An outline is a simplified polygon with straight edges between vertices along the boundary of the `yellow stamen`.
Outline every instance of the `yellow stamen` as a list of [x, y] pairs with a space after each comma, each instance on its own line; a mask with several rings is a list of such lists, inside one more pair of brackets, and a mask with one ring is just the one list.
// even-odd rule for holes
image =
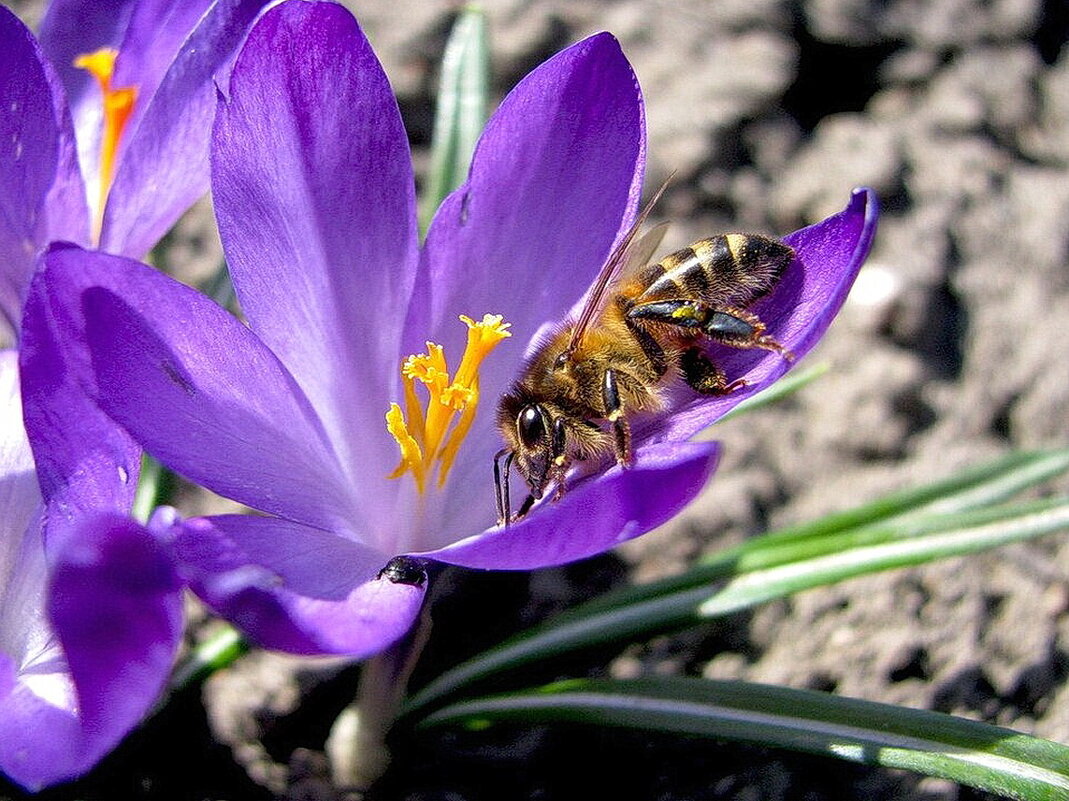
[[479, 368], [484, 358], [505, 338], [512, 335], [506, 330], [511, 324], [503, 322], [502, 315], [486, 314], [478, 324], [464, 314], [459, 317], [468, 327], [466, 349], [455, 379], [456, 383], [465, 386], [470, 386], [476, 381]]
[[405, 417], [411, 422], [414, 435], [422, 448], [422, 438], [426, 427], [426, 423], [422, 407], [418, 396], [415, 390], [415, 383], [407, 378], [403, 381], [405, 401]]
[[79, 56], [74, 61], [74, 66], [88, 71], [98, 82], [103, 96], [103, 124], [100, 149], [98, 202], [94, 219], [93, 240], [99, 242], [105, 205], [115, 173], [115, 160], [121, 138], [133, 110], [137, 95], [137, 87], [114, 88], [110, 85], [118, 52], [112, 48], [103, 48], [95, 52]]
[[[398, 478], [411, 471], [421, 495], [424, 491], [428, 476], [437, 469], [439, 488], [444, 485], [459, 449], [473, 422], [478, 405], [479, 395], [478, 373], [483, 360], [503, 339], [512, 335], [501, 316], [488, 314], [478, 323], [463, 315], [460, 319], [468, 326], [467, 343], [463, 357], [455, 375], [451, 378], [442, 347], [436, 343], [427, 342], [427, 353], [408, 357], [401, 366], [405, 400], [405, 412], [403, 416], [399, 404], [392, 404], [386, 416], [387, 428], [401, 449], [401, 462], [389, 477]], [[426, 406], [421, 406], [416, 390], [416, 383], [424, 385], [427, 396]]]
[[399, 478], [410, 470], [413, 472], [420, 494], [424, 493], [425, 475], [423, 468], [423, 457], [421, 448], [409, 431], [400, 408], [397, 403], [392, 403], [390, 409], [386, 415], [387, 429], [398, 443], [401, 449], [402, 455], [400, 465], [387, 477], [392, 478]]
[[474, 389], [457, 384], [450, 384], [442, 394], [441, 399], [442, 404], [456, 412], [462, 412], [468, 405], [476, 400], [477, 395]]
[[439, 487], [443, 486], [461, 445], [465, 438], [473, 422], [477, 408], [478, 386], [476, 378], [475, 388], [468, 390], [470, 399], [467, 405], [458, 410], [462, 414], [453, 429], [452, 434], [447, 443], [441, 450], [439, 456], [440, 462], [438, 482]]

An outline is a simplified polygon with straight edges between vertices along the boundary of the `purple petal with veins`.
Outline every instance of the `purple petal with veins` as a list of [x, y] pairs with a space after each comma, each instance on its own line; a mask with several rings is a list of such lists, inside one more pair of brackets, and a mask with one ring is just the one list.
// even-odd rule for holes
[[179, 525], [176, 549], [191, 587], [218, 613], [242, 628], [255, 642], [264, 647], [304, 654], [342, 653], [357, 657], [370, 656], [405, 634], [419, 612], [425, 590], [421, 583], [399, 583], [379, 576], [388, 558], [372, 549], [330, 533], [270, 517], [224, 516], [191, 520]]
[[[253, 31], [232, 73], [228, 99], [221, 100], [213, 140], [214, 202], [235, 288], [251, 326], [286, 366], [316, 408], [369, 525], [383, 528], [394, 522], [399, 486], [385, 479], [397, 449], [382, 423], [386, 408], [399, 391], [400, 340], [418, 259], [413, 173], [407, 140], [396, 101], [383, 71], [352, 15], [339, 5], [288, 4], [268, 12]], [[371, 365], [389, 365], [393, 369], [367, 369]]]
[[[209, 170], [208, 158], [211, 124], [215, 109], [216, 76], [225, 69], [266, 0], [217, 0], [200, 20], [169, 65], [154, 94], [139, 100], [145, 106], [126, 132], [104, 216], [101, 244], [103, 250], [141, 258], [151, 249], [197, 199], [207, 191]], [[171, 44], [161, 37], [152, 44], [170, 49]], [[188, 22], [181, 14], [178, 21]]]
[[451, 491], [444, 500], [433, 544], [451, 541], [493, 524], [488, 465], [500, 442], [490, 408], [519, 371], [525, 343], [546, 320], [559, 319], [590, 285], [620, 232], [629, 226], [640, 196], [645, 160], [645, 133], [642, 95], [633, 71], [612, 35], [602, 33], [577, 43], [538, 67], [511, 91], [487, 125], [474, 154], [469, 180], [444, 201], [431, 226], [423, 255], [421, 286], [410, 309], [406, 352], [418, 352], [426, 338], [444, 345], [447, 353], [462, 352], [464, 327], [456, 323], [457, 315], [501, 314], [511, 324], [513, 337], [498, 348], [480, 374], [480, 393], [487, 408], [475, 421], [450, 477]]
[[617, 467], [568, 491], [560, 501], [546, 503], [507, 528], [497, 527], [490, 531], [419, 555], [459, 566], [487, 569], [531, 569], [567, 563], [601, 553], [648, 531], [673, 517], [701, 491], [717, 466], [718, 446], [714, 443], [688, 443], [649, 445], [636, 453], [635, 464], [628, 469]]

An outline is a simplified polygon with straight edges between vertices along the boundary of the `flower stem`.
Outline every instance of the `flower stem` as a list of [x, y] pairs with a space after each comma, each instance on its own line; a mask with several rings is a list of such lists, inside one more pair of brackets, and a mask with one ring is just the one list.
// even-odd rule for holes
[[216, 672], [234, 663], [239, 657], [248, 652], [249, 644], [237, 630], [228, 625], [222, 625], [212, 636], [195, 646], [186, 657], [177, 664], [171, 676], [170, 687], [172, 693], [183, 690], [195, 683], [202, 681]]
[[429, 636], [431, 624], [429, 604], [425, 604], [419, 620], [408, 634], [384, 651], [371, 657], [364, 662], [355, 699], [336, 719], [326, 743], [326, 751], [331, 763], [334, 783], [337, 787], [360, 792], [365, 791], [386, 772], [390, 759], [386, 736], [397, 717], [410, 676]]
[[169, 504], [173, 495], [176, 481], [173, 473], [148, 454], [143, 454], [139, 482], [131, 514], [143, 524], [147, 523], [153, 512], [159, 506]]

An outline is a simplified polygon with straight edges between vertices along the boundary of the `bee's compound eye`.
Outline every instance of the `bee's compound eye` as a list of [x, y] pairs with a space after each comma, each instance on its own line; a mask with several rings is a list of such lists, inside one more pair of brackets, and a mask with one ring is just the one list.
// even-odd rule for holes
[[527, 405], [520, 412], [517, 419], [517, 429], [520, 440], [528, 448], [534, 447], [544, 440], [546, 431], [543, 414], [537, 405]]

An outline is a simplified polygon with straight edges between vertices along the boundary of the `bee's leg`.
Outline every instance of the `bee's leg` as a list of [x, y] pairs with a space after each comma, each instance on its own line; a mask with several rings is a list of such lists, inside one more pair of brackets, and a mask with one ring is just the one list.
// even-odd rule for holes
[[671, 326], [708, 337], [719, 343], [738, 348], [762, 348], [780, 353], [786, 360], [793, 360], [793, 355], [771, 336], [765, 333], [766, 327], [757, 316], [745, 310], [732, 308], [716, 309], [698, 300], [674, 299], [647, 302], [636, 305], [627, 312], [627, 317]]
[[709, 307], [699, 301], [682, 299], [671, 299], [644, 302], [636, 304], [627, 311], [626, 316], [630, 323], [653, 323], [672, 326], [696, 333], [700, 331], [708, 317]]
[[602, 391], [603, 401], [606, 412], [606, 419], [613, 425], [614, 445], [615, 454], [618, 463], [625, 466], [630, 464], [632, 456], [631, 443], [631, 433], [629, 423], [624, 415], [615, 370], [609, 369], [604, 372]]
[[567, 442], [565, 425], [562, 416], [554, 419], [550, 453], [551, 459], [551, 465], [550, 469], [552, 478], [556, 486], [553, 501], [559, 501], [565, 492], [565, 477], [569, 466], [566, 449]]
[[720, 343], [740, 348], [761, 348], [779, 353], [785, 360], [794, 361], [794, 355], [771, 336], [765, 333], [766, 327], [757, 316], [745, 310], [731, 308], [719, 310], [710, 309], [706, 320], [702, 327], [703, 333]]
[[[504, 526], [508, 525], [511, 515], [511, 503], [509, 485], [509, 477], [511, 465], [515, 454], [507, 449], [503, 449], [495, 454], [493, 462], [494, 463], [495, 497], [498, 524]], [[504, 463], [503, 468], [500, 462], [504, 456]]]
[[643, 327], [640, 320], [633, 317], [629, 312], [633, 306], [629, 305], [623, 309], [624, 313], [623, 318], [630, 332], [643, 351], [650, 364], [656, 379], [660, 379], [668, 371], [668, 361], [664, 350], [653, 335]]
[[712, 363], [698, 347], [693, 347], [683, 352], [680, 357], [680, 366], [685, 380], [695, 391], [707, 395], [723, 395], [728, 394], [746, 386], [746, 380], [738, 379], [729, 383], [722, 369]]
[[517, 521], [523, 518], [529, 511], [536, 499], [533, 494], [528, 494], [524, 501], [521, 505], [515, 516], [512, 519], [512, 521]]
[[[555, 485], [553, 500], [557, 502], [564, 493], [565, 489], [564, 479], [569, 467], [566, 448], [567, 443], [565, 426], [562, 418], [558, 417], [554, 420], [549, 447], [549, 461], [544, 482], [537, 496], [533, 492], [528, 494], [515, 515], [510, 517], [510, 499], [508, 493], [508, 468], [515, 453], [508, 452], [503, 475], [502, 499], [498, 506], [499, 515], [504, 515], [503, 519], [511, 522], [519, 520], [527, 514], [535, 502], [543, 496], [545, 487], [551, 484]], [[495, 480], [498, 476], [497, 459], [507, 451], [502, 450], [495, 458]]]

